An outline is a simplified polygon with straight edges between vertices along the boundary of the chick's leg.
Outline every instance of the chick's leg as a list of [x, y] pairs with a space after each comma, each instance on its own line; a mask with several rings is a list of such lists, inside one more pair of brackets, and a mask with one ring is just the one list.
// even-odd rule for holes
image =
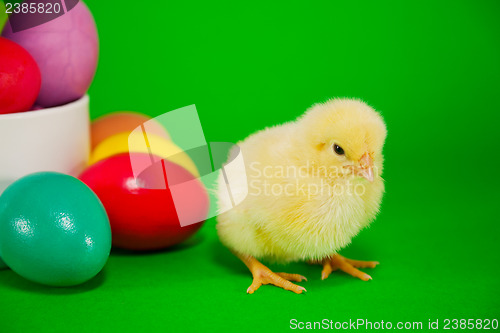
[[249, 268], [253, 276], [253, 282], [247, 290], [247, 293], [253, 294], [262, 284], [271, 284], [296, 293], [300, 294], [307, 289], [292, 283], [289, 281], [300, 282], [303, 280], [308, 281], [305, 277], [298, 274], [280, 273], [274, 273], [268, 268], [253, 257], [251, 256], [236, 254], [239, 259]]
[[338, 254], [335, 254], [326, 258], [322, 261], [323, 268], [322, 273], [322, 280], [326, 279], [332, 271], [340, 270], [345, 272], [364, 281], [372, 280], [371, 276], [357, 269], [358, 268], [373, 268], [380, 263], [376, 261], [364, 261], [352, 260], [344, 257]]

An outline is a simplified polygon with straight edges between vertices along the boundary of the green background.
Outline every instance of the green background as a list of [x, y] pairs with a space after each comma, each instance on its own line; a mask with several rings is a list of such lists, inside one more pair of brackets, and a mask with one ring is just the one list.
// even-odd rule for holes
[[500, 4], [496, 1], [422, 1], [416, 2], [342, 1], [273, 3], [269, 1], [225, 2], [156, 1], [152, 2], [86, 0], [96, 19], [100, 38], [100, 62], [90, 93], [92, 118], [117, 110], [139, 111], [155, 116], [192, 103], [197, 105], [207, 141], [237, 141], [262, 128], [296, 118], [311, 105], [335, 96], [359, 97], [382, 112], [389, 130], [385, 149], [386, 165], [384, 177], [387, 185], [381, 213], [369, 229], [364, 230], [342, 254], [355, 259], [379, 260], [381, 265], [368, 271], [374, 281], [364, 282], [338, 272], [321, 282], [320, 267], [300, 264], [272, 268], [308, 276], [307, 294], [297, 295], [272, 286], [262, 286], [253, 296], [245, 293], [252, 276], [217, 240], [213, 218], [206, 223], [199, 234], [184, 244], [162, 253], [136, 254], [113, 251], [105, 270], [83, 286], [63, 289], [43, 287], [24, 280], [9, 270], [0, 271], [0, 332], [83, 331], [280, 331], [289, 330], [289, 320], [314, 321], [326, 318], [337, 321], [361, 318], [373, 321], [422, 321], [425, 329], [429, 319], [462, 318], [500, 319], [500, 249], [498, 128], [500, 109]]

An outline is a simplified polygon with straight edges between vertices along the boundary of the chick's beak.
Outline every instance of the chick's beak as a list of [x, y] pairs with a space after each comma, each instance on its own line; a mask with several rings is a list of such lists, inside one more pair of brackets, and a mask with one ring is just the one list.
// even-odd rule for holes
[[365, 153], [360, 159], [356, 168], [356, 174], [366, 179], [371, 182], [375, 181], [374, 180], [373, 163], [373, 158], [371, 157], [369, 153]]

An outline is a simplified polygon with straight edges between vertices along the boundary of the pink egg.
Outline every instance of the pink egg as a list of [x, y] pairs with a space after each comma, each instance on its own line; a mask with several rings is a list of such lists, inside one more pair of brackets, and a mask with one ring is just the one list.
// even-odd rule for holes
[[34, 59], [26, 50], [16, 43], [4, 38], [0, 37], [0, 114], [28, 111], [32, 106], [39, 93], [41, 81], [40, 71]]
[[36, 101], [37, 104], [43, 107], [50, 107], [68, 103], [80, 98], [86, 93], [93, 79], [97, 65], [98, 53], [98, 37], [95, 23], [92, 14], [81, 0], [75, 7], [63, 15], [48, 22], [35, 27], [14, 33], [8, 22], [5, 27], [2, 35], [24, 47], [33, 57], [38, 64], [42, 77], [40, 93]]
[[35, 111], [40, 110], [45, 108], [41, 107], [43, 106], [37, 105], [36, 104], [32, 106], [30, 110], [31, 111]]

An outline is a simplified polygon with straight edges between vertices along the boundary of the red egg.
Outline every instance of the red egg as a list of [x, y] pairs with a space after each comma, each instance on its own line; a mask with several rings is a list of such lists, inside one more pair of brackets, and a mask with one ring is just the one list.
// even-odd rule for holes
[[0, 114], [4, 114], [27, 111], [32, 107], [39, 93], [41, 85], [41, 76], [39, 67], [31, 55], [21, 46], [5, 38], [0, 37]]
[[[121, 248], [135, 250], [151, 250], [165, 248], [180, 243], [192, 235], [201, 227], [202, 223], [196, 223], [182, 227], [178, 215], [190, 215], [191, 221], [202, 221], [207, 217], [209, 201], [204, 185], [189, 172], [177, 164], [164, 160], [152, 165], [150, 155], [143, 153], [125, 153], [108, 158], [91, 166], [81, 174], [80, 179], [85, 183], [95, 192], [102, 202], [109, 216], [112, 232], [112, 241], [114, 246]], [[131, 157], [144, 166], [143, 171], [135, 179], [130, 161]], [[187, 184], [180, 193], [176, 190], [175, 199], [175, 206], [170, 187], [181, 184]], [[167, 175], [168, 187], [165, 181], [165, 173]]]

